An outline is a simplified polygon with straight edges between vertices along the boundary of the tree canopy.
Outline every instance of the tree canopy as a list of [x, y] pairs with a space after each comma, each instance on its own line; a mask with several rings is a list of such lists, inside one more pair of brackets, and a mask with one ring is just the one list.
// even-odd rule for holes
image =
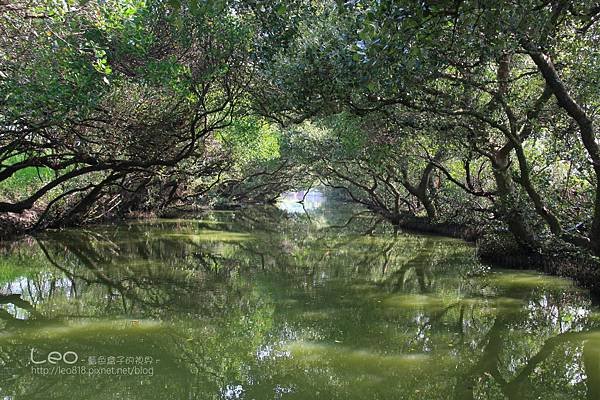
[[313, 1], [87, 0], [20, 0], [0, 3], [0, 214], [12, 221], [19, 219], [27, 229], [92, 222], [104, 218], [159, 210], [174, 204], [206, 204], [274, 201], [283, 190], [321, 185], [332, 187], [345, 199], [370, 208], [395, 223], [422, 218], [433, 224], [452, 224], [511, 238], [521, 250], [536, 253], [550, 244], [600, 256], [600, 152], [596, 120], [600, 99], [600, 61], [598, 47], [600, 8], [594, 1], [539, 0], [517, 1]]

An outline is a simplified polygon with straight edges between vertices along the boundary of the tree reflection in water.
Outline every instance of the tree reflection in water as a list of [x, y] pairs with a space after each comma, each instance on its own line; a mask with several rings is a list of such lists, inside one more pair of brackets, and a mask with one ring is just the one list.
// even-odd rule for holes
[[[0, 394], [16, 398], [157, 399], [279, 398], [302, 399], [443, 399], [560, 399], [600, 399], [600, 331], [596, 330], [599, 315], [587, 296], [566, 281], [526, 272], [491, 271], [476, 261], [473, 247], [455, 240], [398, 232], [369, 213], [322, 207], [309, 214], [289, 214], [277, 209], [260, 207], [232, 212], [214, 212], [195, 219], [162, 220], [56, 232], [4, 246], [1, 259], [0, 335]], [[78, 366], [90, 367], [90, 356], [153, 357], [153, 375], [42, 375], [31, 369], [30, 350], [41, 357], [52, 351], [75, 351], [79, 356]]]

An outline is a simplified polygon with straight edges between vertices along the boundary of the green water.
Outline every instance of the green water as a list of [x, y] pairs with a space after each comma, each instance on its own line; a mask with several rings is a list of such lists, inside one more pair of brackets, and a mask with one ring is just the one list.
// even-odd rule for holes
[[600, 399], [600, 315], [586, 294], [568, 281], [531, 272], [490, 270], [476, 261], [473, 247], [457, 240], [397, 232], [373, 216], [333, 207], [293, 216], [271, 207], [205, 214], [191, 219], [160, 220], [48, 233], [14, 243], [5, 243], [0, 251], [0, 396], [10, 399], [505, 399]]

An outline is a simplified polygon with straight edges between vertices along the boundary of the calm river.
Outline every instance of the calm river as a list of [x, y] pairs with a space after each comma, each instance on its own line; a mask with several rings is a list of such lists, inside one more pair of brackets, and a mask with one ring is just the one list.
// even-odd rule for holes
[[247, 399], [364, 399], [600, 399], [600, 314], [587, 293], [574, 287], [570, 281], [528, 271], [492, 270], [476, 261], [474, 247], [458, 240], [398, 232], [371, 214], [322, 203], [312, 197], [308, 212], [288, 198], [287, 210], [258, 207], [229, 212], [213, 212], [186, 219], [161, 219], [117, 225], [50, 232], [0, 247], [0, 399], [104, 399]]

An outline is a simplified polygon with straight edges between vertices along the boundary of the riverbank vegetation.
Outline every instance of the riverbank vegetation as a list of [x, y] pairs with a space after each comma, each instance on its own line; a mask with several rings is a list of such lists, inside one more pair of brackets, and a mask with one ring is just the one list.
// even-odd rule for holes
[[[481, 241], [481, 255], [491, 260], [505, 254], [547, 266], [552, 271], [595, 282], [600, 250], [600, 154], [596, 118], [600, 101], [600, 61], [598, 47], [600, 8], [594, 1], [537, 0], [519, 1], [289, 1], [162, 1], [158, 0], [54, 1], [0, 1], [0, 218], [3, 231], [28, 231], [96, 222], [110, 218], [157, 213], [174, 205], [221, 205], [272, 202], [285, 190], [323, 186], [333, 188], [343, 199], [369, 208], [395, 224], [456, 232]], [[556, 264], [556, 255], [567, 261]]]

